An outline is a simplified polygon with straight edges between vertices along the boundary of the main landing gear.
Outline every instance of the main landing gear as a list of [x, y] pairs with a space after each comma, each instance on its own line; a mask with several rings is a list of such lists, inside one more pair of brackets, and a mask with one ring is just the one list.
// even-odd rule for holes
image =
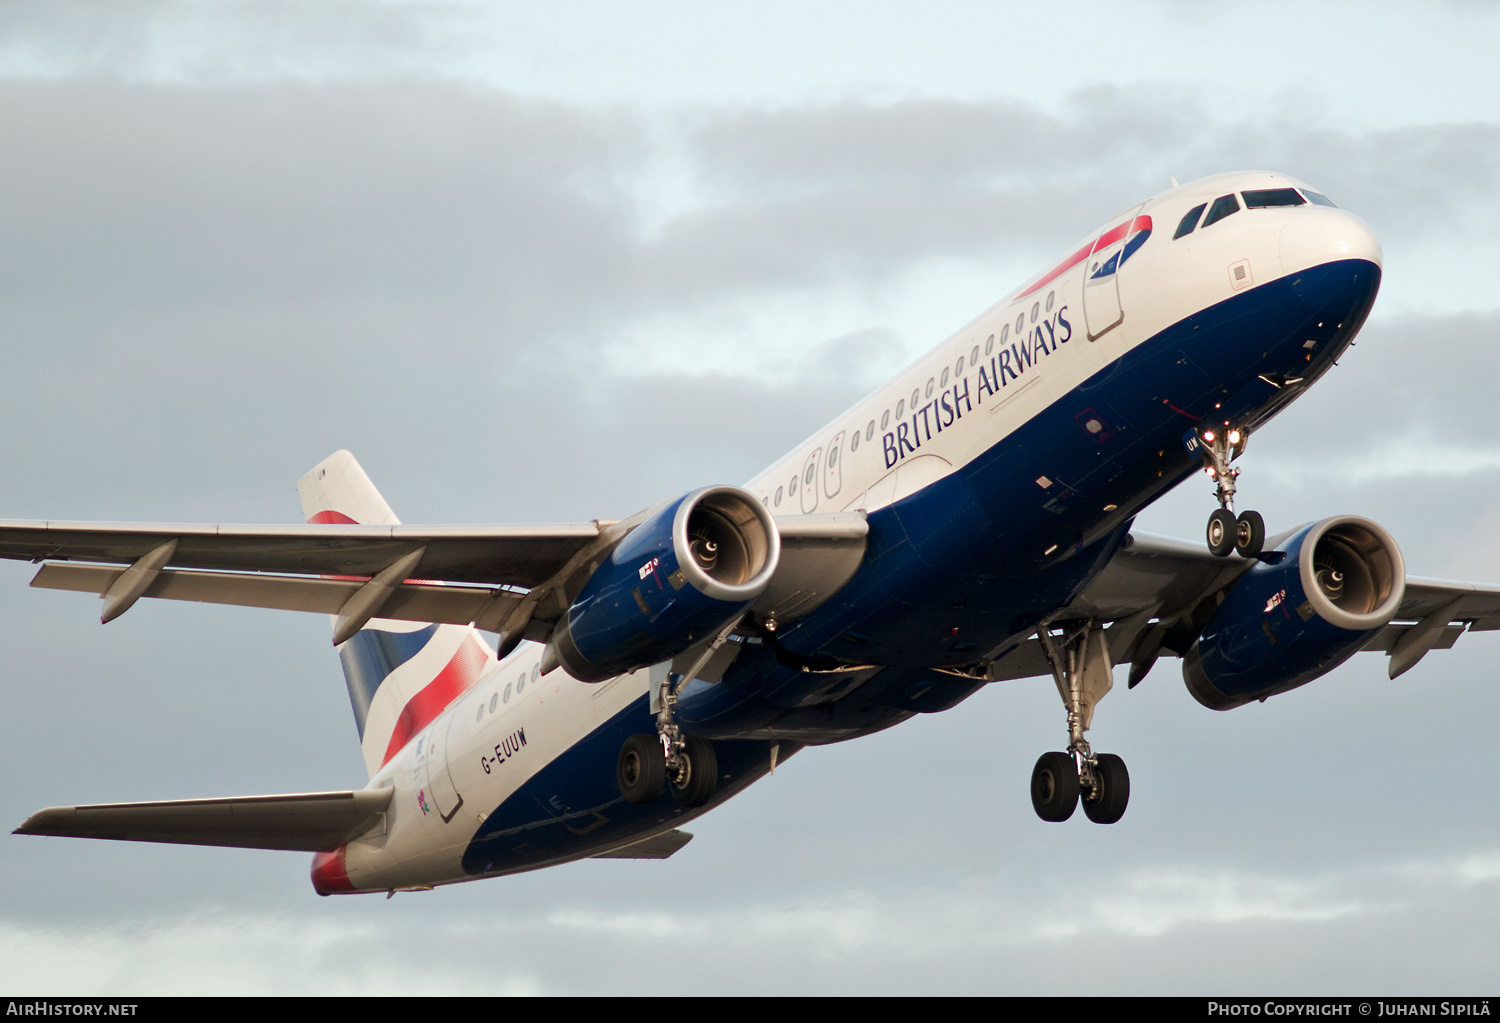
[[1081, 800], [1086, 816], [1095, 823], [1110, 824], [1121, 820], [1129, 801], [1129, 777], [1124, 761], [1114, 754], [1095, 754], [1082, 735], [1090, 726], [1095, 704], [1112, 688], [1112, 662], [1103, 628], [1092, 620], [1065, 626], [1061, 637], [1053, 636], [1051, 625], [1044, 625], [1037, 633], [1068, 714], [1069, 744], [1066, 752], [1045, 752], [1036, 763], [1031, 780], [1031, 796], [1035, 811], [1043, 821], [1060, 822], [1069, 819]]
[[633, 804], [648, 804], [658, 799], [664, 786], [669, 787], [674, 800], [685, 809], [704, 806], [715, 793], [719, 774], [715, 749], [711, 741], [702, 737], [684, 735], [674, 716], [679, 690], [705, 666], [739, 623], [737, 619], [718, 633], [714, 640], [703, 647], [686, 671], [678, 675], [670, 670], [671, 664], [658, 666], [662, 670], [659, 682], [656, 668], [652, 670], [653, 704], [659, 703], [656, 735], [638, 734], [629, 736], [622, 746], [617, 763], [617, 781], [622, 795]]
[[1264, 518], [1257, 511], [1245, 511], [1236, 516], [1233, 505], [1239, 469], [1231, 467], [1230, 462], [1242, 454], [1248, 441], [1247, 432], [1227, 426], [1219, 430], [1205, 429], [1200, 432], [1206, 471], [1215, 482], [1217, 499], [1220, 505], [1209, 517], [1206, 532], [1207, 545], [1211, 553], [1218, 557], [1226, 557], [1233, 551], [1245, 558], [1254, 558], [1262, 552], [1265, 536]]

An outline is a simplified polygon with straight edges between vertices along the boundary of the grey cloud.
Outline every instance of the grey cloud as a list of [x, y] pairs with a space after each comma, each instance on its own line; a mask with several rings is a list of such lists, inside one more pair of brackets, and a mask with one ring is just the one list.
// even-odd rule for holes
[[[858, 396], [842, 367], [899, 356], [897, 332], [873, 311], [808, 343], [780, 382], [712, 366], [622, 377], [599, 355], [622, 330], [674, 312], [708, 332], [721, 305], [823, 297], [851, 281], [871, 294], [930, 257], [983, 265], [1015, 250], [1038, 261], [1194, 160], [1270, 164], [1296, 150], [1160, 114], [1128, 91], [1089, 96], [1057, 118], [997, 107], [824, 108], [700, 117], [666, 145], [631, 111], [581, 110], [453, 87], [173, 89], [14, 85], [0, 87], [0, 125], [14, 143], [0, 163], [0, 427], [6, 515], [287, 522], [296, 515], [295, 477], [335, 447], [351, 447], [407, 521], [547, 521], [624, 514], [697, 483], [744, 480]], [[1221, 716], [1191, 702], [1171, 661], [1103, 703], [1090, 738], [1131, 762], [1132, 813], [1115, 829], [1038, 823], [1024, 785], [1037, 753], [1064, 742], [1063, 712], [1046, 679], [991, 687], [956, 709], [838, 748], [809, 750], [697, 826], [697, 840], [669, 864], [588, 864], [392, 900], [313, 898], [302, 857], [12, 838], [0, 842], [0, 947], [37, 947], [69, 928], [144, 947], [143, 985], [158, 991], [186, 983], [159, 965], [174, 947], [222, 948], [275, 965], [262, 922], [323, 936], [307, 958], [352, 981], [411, 972], [557, 990], [1078, 990], [1081, 958], [1102, 991], [1259, 987], [1269, 975], [1303, 990], [1369, 986], [1461, 989], [1495, 941], [1495, 882], [1411, 881], [1396, 868], [1491, 855], [1500, 844], [1484, 792], [1463, 781], [1495, 757], [1489, 637], [1473, 636], [1391, 684], [1378, 657], [1364, 657], [1301, 691]], [[344, 787], [362, 779], [351, 719], [325, 622], [312, 616], [153, 603], [102, 629], [86, 596], [28, 590], [31, 565], [0, 564], [0, 651], [7, 714], [0, 721], [0, 820], [16, 823], [42, 804]], [[1317, 463], [1368, 455], [1375, 436], [1486, 430], [1494, 317], [1456, 317], [1374, 324], [1342, 366], [1252, 442], [1242, 494], [1281, 525], [1327, 511], [1365, 511], [1396, 529], [1415, 571], [1463, 570], [1500, 505], [1500, 473], [1445, 478], [1439, 490], [1318, 478]], [[1042, 927], [1066, 912], [1094, 922], [1160, 914], [1200, 888], [1159, 882], [1163, 863], [1188, 878], [1225, 879], [1232, 905], [1293, 906], [1283, 917], [1180, 916], [1153, 936], [1120, 928], [1048, 937]], [[821, 941], [871, 926], [934, 934], [967, 900], [989, 914], [996, 941], [934, 959], [899, 942]], [[684, 152], [709, 181], [703, 206], [652, 228], [641, 213], [643, 172]], [[1403, 158], [1400, 132], [1368, 137], [1365, 162], [1341, 167], [1328, 147], [1326, 187], [1350, 206], [1375, 157]], [[731, 965], [695, 935], [760, 913], [795, 936], [742, 944]], [[632, 925], [665, 927], [684, 966], [664, 973], [615, 954]], [[1152, 511], [1157, 528], [1196, 537], [1212, 498], [1193, 483]], [[889, 143], [903, 129], [963, 157], [950, 165]], [[1468, 129], [1452, 128], [1408, 167], [1467, 150]], [[993, 147], [986, 124], [1032, 133], [1025, 158]], [[1306, 475], [1278, 483], [1275, 461], [1312, 458]], [[825, 127], [840, 144], [802, 153]], [[1434, 199], [1434, 224], [1456, 215]]]
[[345, 0], [303, 5], [289, 0], [234, 0], [207, 5], [184, 0], [120, 0], [107, 4], [54, 4], [39, 0], [14, 0], [0, 11], [0, 76], [35, 79], [98, 78], [120, 81], [232, 82], [242, 80], [321, 80], [388, 75], [428, 75], [432, 66], [464, 52], [464, 30], [471, 27], [472, 15], [459, 4], [429, 2], [373, 3]]

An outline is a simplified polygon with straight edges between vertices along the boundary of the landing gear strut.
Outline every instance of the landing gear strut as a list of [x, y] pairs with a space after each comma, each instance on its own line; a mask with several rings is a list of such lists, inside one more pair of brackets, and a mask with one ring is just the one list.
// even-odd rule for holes
[[658, 683], [655, 668], [652, 675], [653, 703], [659, 703], [656, 736], [640, 734], [630, 736], [622, 746], [617, 766], [617, 779], [621, 793], [628, 801], [639, 804], [653, 803], [660, 795], [664, 785], [669, 788], [675, 801], [686, 809], [705, 805], [715, 793], [718, 777], [716, 751], [711, 741], [702, 737], [684, 735], [674, 716], [680, 689], [701, 670], [739, 624], [738, 617], [716, 635], [685, 672], [679, 675], [667, 669]]
[[1095, 705], [1112, 687], [1112, 662], [1104, 632], [1099, 623], [1091, 620], [1064, 626], [1062, 637], [1054, 636], [1050, 624], [1038, 629], [1038, 637], [1068, 714], [1069, 742], [1066, 752], [1047, 752], [1038, 759], [1031, 778], [1031, 795], [1035, 811], [1044, 821], [1059, 822], [1069, 820], [1081, 799], [1087, 817], [1096, 823], [1113, 824], [1122, 818], [1129, 800], [1129, 778], [1123, 759], [1111, 754], [1095, 754], [1083, 734], [1090, 726]]
[[1206, 470], [1215, 483], [1217, 500], [1221, 506], [1209, 516], [1206, 532], [1208, 548], [1216, 557], [1226, 557], [1232, 550], [1247, 559], [1256, 557], [1262, 551], [1265, 535], [1264, 519], [1257, 511], [1246, 511], [1236, 516], [1233, 507], [1236, 484], [1240, 471], [1229, 463], [1242, 454], [1248, 441], [1247, 432], [1226, 425], [1222, 430], [1206, 429], [1200, 433]]

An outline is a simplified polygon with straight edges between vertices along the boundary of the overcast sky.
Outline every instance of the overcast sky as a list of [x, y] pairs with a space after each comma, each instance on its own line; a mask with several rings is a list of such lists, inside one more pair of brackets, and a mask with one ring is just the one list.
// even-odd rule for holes
[[[1495, 4], [1147, 4], [841, 3], [577, 3], [11, 2], [0, 7], [0, 516], [121, 520], [295, 522], [295, 478], [335, 448], [353, 449], [406, 522], [539, 522], [622, 516], [690, 486], [744, 480], [1134, 200], [1207, 173], [1265, 167], [1302, 177], [1372, 224], [1386, 251], [1386, 280], [1369, 325], [1336, 371], [1252, 440], [1240, 496], [1276, 529], [1337, 512], [1365, 513], [1392, 529], [1414, 574], [1500, 581], [1500, 441], [1493, 426], [1500, 334], [1491, 240], [1500, 223]], [[839, 746], [811, 750], [692, 827], [696, 841], [666, 863], [593, 862], [392, 899], [314, 897], [304, 855], [0, 837], [0, 989], [18, 993], [319, 992], [1489, 993], [1500, 954], [1500, 808], [1492, 791], [1500, 636], [1473, 635], [1391, 683], [1373, 654], [1268, 703], [1216, 715], [1190, 699], [1174, 660], [1102, 702], [1089, 737], [1130, 764], [1133, 803], [1119, 826], [1039, 823], [1026, 798], [1034, 758], [1065, 743], [1065, 716], [1048, 679], [996, 684], [954, 710]], [[27, 589], [32, 566], [0, 563], [2, 823], [52, 804], [346, 788], [364, 783], [351, 712], [321, 616], [146, 602], [104, 629], [88, 597]], [[1142, 516], [1137, 528], [1199, 538], [1212, 488], [1194, 480]]]

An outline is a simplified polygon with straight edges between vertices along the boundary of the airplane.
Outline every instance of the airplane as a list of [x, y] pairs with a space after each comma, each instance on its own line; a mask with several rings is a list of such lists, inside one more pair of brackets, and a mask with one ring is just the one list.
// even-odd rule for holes
[[[349, 791], [54, 807], [32, 814], [15, 833], [306, 851], [318, 895], [417, 891], [590, 858], [666, 859], [693, 837], [682, 827], [764, 776], [805, 746], [843, 742], [956, 706], [993, 681], [1051, 677], [1062, 701], [1066, 748], [1040, 755], [1029, 783], [1034, 810], [1043, 821], [1119, 822], [1130, 799], [1129, 771], [1119, 755], [1095, 751], [1086, 736], [1121, 664], [1133, 689], [1164, 654], [1180, 658], [1187, 691], [1208, 709], [1228, 710], [1309, 684], [1364, 649], [1387, 654], [1392, 679], [1466, 632], [1500, 629], [1500, 586], [1409, 577], [1397, 542], [1373, 520], [1344, 514], [1270, 534], [1257, 511], [1235, 511], [1239, 459], [1252, 434], [1303, 393], [1344, 355], [1377, 299], [1382, 251], [1369, 227], [1321, 193], [1282, 173], [1246, 172], [1203, 178], [1134, 204], [747, 483], [680, 493], [625, 519], [555, 525], [403, 526], [351, 453], [339, 450], [298, 481], [306, 525], [208, 525], [0, 521], [0, 557], [41, 562], [32, 586], [97, 594], [107, 623], [147, 596], [330, 614], [369, 782]], [[1140, 510], [1199, 471], [1212, 477], [1217, 497], [1200, 544], [1132, 531]]]

